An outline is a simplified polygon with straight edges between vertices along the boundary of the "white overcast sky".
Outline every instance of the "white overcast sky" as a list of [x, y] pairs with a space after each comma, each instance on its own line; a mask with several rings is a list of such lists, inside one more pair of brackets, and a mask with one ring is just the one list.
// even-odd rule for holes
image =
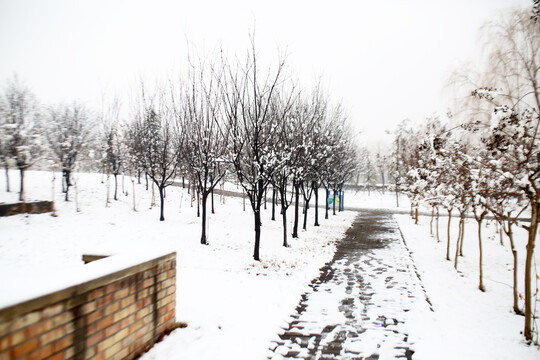
[[533, 0], [416, 0], [298, 1], [292, 0], [254, 1], [218, 0], [214, 1], [72, 0], [0, 0], [0, 80], [3, 86], [14, 73], [29, 86], [43, 103], [82, 101], [96, 108], [100, 106], [102, 94], [123, 96], [142, 77], [163, 77], [181, 69], [186, 62], [188, 43], [196, 47], [200, 54], [222, 48], [230, 54], [244, 55], [249, 42], [249, 30], [255, 28], [258, 51], [264, 59], [276, 58], [279, 49], [287, 51], [289, 71], [307, 88], [321, 75], [332, 99], [343, 101], [357, 130], [362, 132], [361, 140], [372, 145], [403, 118], [421, 119], [436, 112], [444, 115], [447, 109], [442, 89], [449, 72], [458, 65], [474, 57], [479, 48], [478, 29], [484, 22], [513, 7], [530, 7]]

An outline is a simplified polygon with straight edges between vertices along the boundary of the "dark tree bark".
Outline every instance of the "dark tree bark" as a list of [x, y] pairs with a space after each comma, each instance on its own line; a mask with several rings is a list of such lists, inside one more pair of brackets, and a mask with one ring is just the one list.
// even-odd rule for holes
[[325, 206], [325, 219], [328, 219], [329, 217], [329, 210], [329, 190], [326, 186], [325, 188], [325, 197], [326, 201]]
[[19, 201], [24, 201], [24, 177], [25, 169], [22, 167], [19, 168], [20, 174], [20, 188]]
[[208, 194], [207, 192], [203, 190], [202, 195], [202, 219], [201, 223], [202, 225], [201, 240], [201, 244], [205, 245], [209, 244], [207, 243], [206, 230], [207, 209], [207, 200]]
[[5, 168], [6, 182], [6, 191], [9, 192], [10, 192], [10, 187], [9, 174], [9, 170], [7, 166], [7, 164]]
[[294, 238], [298, 238], [298, 232], [299, 212], [299, 194], [300, 186], [298, 181], [294, 180], [293, 182], [294, 186], [295, 196], [295, 217], [294, 221], [292, 237]]
[[315, 200], [315, 219], [314, 226], [320, 226], [319, 222], [318, 221], [318, 193], [319, 187], [318, 183], [314, 181], [313, 184], [314, 188]]
[[273, 186], [272, 195], [272, 216], [271, 220], [274, 221], [275, 221], [275, 214], [276, 196], [276, 190], [275, 186]]
[[165, 220], [164, 215], [164, 188], [158, 185], [157, 181], [156, 183], [157, 187], [158, 187], [160, 199], [160, 221], [164, 221]]
[[452, 209], [449, 209], [448, 211], [448, 215], [447, 234], [447, 247], [446, 256], [446, 260], [451, 261], [450, 256], [450, 227], [451, 221]]

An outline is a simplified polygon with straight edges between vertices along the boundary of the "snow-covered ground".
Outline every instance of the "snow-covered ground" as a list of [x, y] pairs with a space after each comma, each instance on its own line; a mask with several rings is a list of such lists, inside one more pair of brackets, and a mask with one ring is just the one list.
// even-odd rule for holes
[[[314, 212], [310, 212], [308, 230], [299, 234], [301, 238], [291, 240], [289, 249], [282, 246], [281, 218], [278, 211], [276, 221], [271, 221], [270, 205], [262, 214], [261, 262], [253, 261], [253, 217], [248, 203], [244, 213], [241, 198], [226, 197], [224, 205], [215, 197], [216, 214], [209, 216], [209, 246], [200, 245], [200, 219], [196, 217], [196, 206], [191, 207], [190, 195], [180, 187], [168, 187], [165, 208], [165, 222], [159, 222], [159, 206], [149, 209], [152, 191], [145, 191], [142, 184], [136, 186], [137, 212], [132, 211], [132, 185], [129, 178], [125, 178], [125, 188], [129, 193], [105, 208], [106, 184], [101, 184], [101, 175], [81, 174], [78, 181], [80, 212], [76, 212], [74, 201], [64, 202], [60, 190], [59, 175], [56, 180], [56, 205], [58, 217], [53, 217], [49, 214], [33, 215], [22, 215], [0, 218], [0, 303], [7, 303], [17, 294], [6, 294], [1, 288], [14, 288], [11, 283], [37, 277], [45, 279], [83, 267], [81, 254], [115, 254], [164, 250], [178, 251], [177, 284], [177, 320], [188, 323], [188, 328], [178, 330], [146, 355], [147, 359], [250, 359], [264, 358], [271, 340], [275, 339], [281, 326], [287, 323], [302, 294], [323, 265], [332, 258], [335, 249], [334, 242], [341, 238], [356, 216], [355, 212], [343, 212], [324, 221], [324, 213], [320, 218], [321, 227], [312, 227]], [[51, 199], [51, 172], [32, 172], [26, 175], [27, 199]], [[17, 193], [6, 193], [4, 178], [0, 176], [0, 203], [17, 200]], [[18, 190], [18, 175], [14, 172], [10, 173], [13, 188]], [[291, 207], [288, 213], [290, 231], [293, 211]], [[49, 281], [52, 288], [63, 281]], [[76, 196], [71, 188], [71, 200]]]
[[[447, 217], [441, 217], [439, 227], [441, 243], [437, 243], [435, 237], [430, 236], [430, 217], [421, 217], [418, 225], [407, 215], [395, 215], [406, 242], [410, 250], [428, 296], [433, 305], [434, 312], [426, 313], [425, 317], [416, 319], [417, 334], [412, 338], [416, 343], [415, 359], [540, 359], [540, 351], [539, 347], [526, 345], [522, 333], [524, 325], [524, 317], [513, 314], [512, 280], [513, 260], [507, 238], [503, 239], [505, 246], [501, 246], [498, 234], [493, 223], [483, 224], [483, 266], [485, 293], [478, 290], [479, 275], [477, 223], [473, 218], [466, 221], [463, 257], [459, 257], [457, 272], [454, 268], [454, 262], [445, 260], [446, 252], [446, 235]], [[523, 294], [526, 234], [523, 229], [516, 229], [515, 239], [520, 261], [519, 278], [520, 294]], [[458, 220], [454, 218], [451, 222], [451, 258], [454, 259]], [[536, 263], [540, 262], [540, 257], [536, 251]], [[535, 279], [533, 291], [538, 283]], [[432, 229], [435, 234], [435, 221]]]
[[[179, 187], [168, 187], [165, 208], [165, 222], [159, 222], [159, 205], [150, 209], [151, 191], [145, 191], [143, 185], [136, 185], [137, 212], [132, 211], [132, 186], [129, 178], [125, 177], [125, 189], [129, 192], [105, 208], [106, 186], [97, 174], [81, 174], [78, 181], [80, 212], [76, 212], [75, 201], [64, 202], [57, 175], [55, 196], [58, 218], [48, 214], [11, 216], [0, 220], [0, 303], [7, 303], [13, 295], [2, 291], [12, 282], [21, 282], [29, 278], [49, 278], [53, 275], [84, 267], [80, 257], [84, 253], [113, 254], [154, 251], [178, 251], [177, 320], [188, 323], [188, 328], [177, 330], [145, 355], [144, 359], [265, 359], [271, 341], [277, 338], [281, 326], [288, 324], [302, 293], [307, 290], [309, 282], [318, 275], [319, 268], [333, 256], [334, 244], [351, 224], [357, 213], [346, 211], [324, 221], [324, 213], [320, 214], [321, 228], [312, 227], [314, 210], [310, 210], [308, 231], [300, 233], [300, 239], [291, 240], [291, 248], [282, 248], [281, 218], [272, 222], [270, 206], [264, 211], [261, 248], [262, 262], [253, 261], [253, 220], [248, 203], [244, 213], [241, 198], [226, 197], [224, 205], [215, 197], [216, 212], [209, 220], [209, 246], [200, 245], [200, 221], [186, 191]], [[396, 216], [435, 311], [418, 317], [411, 326], [415, 344], [415, 359], [540, 358], [539, 348], [525, 345], [522, 336], [523, 318], [512, 313], [511, 266], [512, 259], [507, 244], [500, 246], [492, 227], [486, 228], [484, 265], [486, 293], [477, 290], [477, 250], [476, 227], [474, 220], [468, 220], [464, 247], [465, 257], [460, 258], [459, 273], [454, 270], [453, 264], [444, 260], [446, 218], [441, 217], [441, 243], [437, 244], [429, 234], [429, 218], [421, 217], [421, 225], [415, 225], [405, 214]], [[345, 193], [345, 205], [354, 207], [395, 208], [394, 194]], [[30, 171], [26, 178], [27, 199], [51, 200], [51, 172]], [[5, 177], [0, 175], [0, 202], [16, 201], [17, 193], [5, 193]], [[521, 262], [524, 258], [524, 233], [516, 233]], [[18, 190], [18, 173], [10, 172], [12, 189]], [[408, 209], [409, 203], [401, 196], [399, 208]], [[292, 227], [292, 207], [289, 211], [289, 231]], [[71, 200], [76, 192], [71, 188]], [[519, 280], [522, 285], [522, 269]], [[455, 227], [451, 234], [457, 235]]]

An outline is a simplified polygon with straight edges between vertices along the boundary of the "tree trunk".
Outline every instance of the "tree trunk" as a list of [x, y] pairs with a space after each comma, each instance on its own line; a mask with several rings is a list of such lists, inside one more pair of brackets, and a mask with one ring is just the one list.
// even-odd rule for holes
[[509, 230], [505, 231], [509, 239], [510, 244], [513, 257], [513, 309], [515, 313], [519, 315], [523, 315], [523, 312], [519, 308], [519, 304], [518, 281], [518, 254], [516, 249], [515, 249], [513, 237], [512, 225], [511, 221], [508, 221], [508, 229]]
[[261, 226], [260, 205], [259, 201], [258, 203], [257, 201], [255, 212], [254, 210], [255, 231], [255, 237], [254, 254], [253, 256], [255, 261], [260, 261], [260, 257], [259, 250], [260, 246]]
[[479, 250], [479, 290], [483, 292], [485, 291], [485, 288], [483, 282], [483, 268], [482, 264], [483, 258], [482, 237], [481, 232], [481, 227], [484, 215], [482, 214], [478, 220], [477, 218], [478, 226], [478, 230]]
[[398, 209], [399, 207], [399, 193], [398, 186], [396, 183], [396, 192], [395, 190], [396, 198], [396, 205]]
[[533, 320], [534, 316], [533, 311], [534, 307], [532, 303], [532, 267], [534, 262], [533, 258], [538, 222], [538, 203], [533, 201], [531, 204], [531, 222], [529, 227], [527, 228], [528, 232], [528, 241], [526, 247], [525, 276], [525, 319], [524, 336], [529, 341], [533, 339]]
[[314, 184], [315, 202], [315, 219], [314, 226], [320, 226], [319, 222], [318, 221], [318, 192], [319, 186]]
[[136, 196], [135, 191], [136, 187], [135, 184], [135, 180], [132, 176], [131, 182], [132, 180], [132, 184], [133, 204], [133, 211], [137, 211], [136, 208]]
[[164, 215], [164, 189], [162, 186], [158, 186], [159, 193], [160, 197], [160, 221], [164, 221], [165, 220]]
[[437, 205], [436, 210], [436, 234], [437, 242], [440, 242], [439, 231], [439, 209]]
[[333, 215], [336, 215], [336, 190], [333, 190], [334, 195], [333, 202]]
[[282, 204], [281, 214], [282, 212], [282, 216], [283, 234], [283, 245], [284, 247], [288, 247], [287, 236], [287, 224], [286, 209]]
[[307, 216], [308, 212], [309, 204], [307, 201], [304, 205], [304, 209], [303, 226], [303, 230], [306, 231], [307, 229]]
[[287, 238], [288, 237], [287, 230], [287, 221], [286, 214], [288, 207], [286, 203], [287, 199], [286, 188], [286, 183], [285, 185], [280, 187], [279, 189], [280, 195], [281, 211], [283, 226], [283, 245], [284, 247], [288, 247], [288, 243]]
[[328, 219], [329, 201], [329, 191], [327, 187], [325, 187], [325, 191], [326, 197], [325, 195], [326, 200], [325, 205], [325, 219]]
[[272, 194], [272, 216], [271, 220], [274, 221], [275, 221], [275, 214], [276, 196], [276, 191], [275, 187], [273, 187]]
[[211, 213], [214, 214], [215, 214], [214, 199], [214, 191], [212, 188], [211, 193]]
[[206, 232], [206, 226], [207, 200], [207, 196], [208, 196], [207, 192], [203, 190], [202, 193], [202, 219], [201, 223], [202, 225], [201, 240], [201, 244], [206, 245], [207, 245]]
[[118, 200], [117, 195], [118, 182], [117, 179], [117, 175], [115, 172], [114, 176], [115, 184], [114, 195], [114, 199], [115, 201]]
[[51, 187], [51, 192], [52, 198], [51, 196], [52, 208], [52, 216], [56, 217], [57, 216], [55, 208], [55, 182], [56, 176], [54, 171], [52, 171], [52, 179], [51, 183], [52, 189]]
[[146, 171], [145, 173], [146, 188], [147, 192], [149, 188], [148, 173]]
[[461, 216], [460, 224], [461, 226], [461, 235], [459, 251], [459, 256], [463, 257], [463, 245], [464, 239], [465, 221], [465, 217], [466, 213], [464, 212]]
[[449, 210], [448, 211], [448, 216], [447, 235], [447, 245], [446, 260], [451, 261], [450, 256], [450, 233], [451, 217], [452, 209], [451, 209]]
[[20, 174], [20, 186], [19, 201], [24, 202], [25, 202], [24, 185], [24, 173], [25, 171], [23, 167], [19, 168]]
[[107, 174], [106, 181], [106, 207], [108, 207], [110, 202], [110, 174]]
[[415, 224], [418, 224], [418, 205], [416, 205], [415, 208]]
[[268, 209], [267, 208], [267, 189], [265, 189], [264, 194], [264, 210]]
[[200, 215], [200, 191], [198, 186], [195, 193], [196, 193], [197, 210], [197, 217], [200, 217], [201, 213]]
[[434, 212], [435, 208], [433, 205], [432, 208], [430, 223], [430, 235], [433, 235], [433, 228]]
[[64, 172], [65, 188], [65, 201], [69, 201], [68, 195], [69, 193], [69, 188], [71, 184], [70, 173], [71, 172], [67, 170]]
[[6, 184], [6, 191], [9, 192], [10, 192], [10, 188], [9, 175], [9, 170], [7, 166], [7, 164], [5, 168]]
[[462, 228], [461, 226], [462, 220], [460, 217], [460, 220], [458, 224], [458, 235], [456, 245], [456, 250], [454, 262], [454, 266], [457, 271], [458, 268], [458, 262], [459, 254], [460, 242], [462, 238]]
[[292, 183], [294, 184], [295, 198], [295, 215], [293, 229], [292, 237], [294, 238], [298, 238], [298, 231], [299, 211], [299, 184], [296, 180]]

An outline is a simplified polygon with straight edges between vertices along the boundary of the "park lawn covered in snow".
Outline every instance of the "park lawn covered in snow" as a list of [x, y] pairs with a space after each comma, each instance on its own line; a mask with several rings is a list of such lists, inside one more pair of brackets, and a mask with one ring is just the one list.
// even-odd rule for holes
[[[319, 268], [333, 257], [335, 240], [340, 239], [358, 213], [345, 211], [324, 221], [324, 212], [320, 212], [321, 227], [313, 228], [313, 208], [309, 214], [308, 232], [300, 232], [300, 239], [291, 240], [291, 248], [282, 248], [281, 218], [271, 221], [271, 203], [264, 212], [260, 262], [253, 261], [253, 218], [248, 202], [244, 213], [241, 198], [226, 197], [224, 205], [215, 197], [216, 214], [209, 216], [209, 246], [200, 245], [200, 222], [186, 189], [169, 186], [165, 206], [165, 222], [159, 222], [159, 205], [150, 209], [151, 191], [144, 191], [144, 184], [136, 185], [137, 212], [132, 211], [132, 190], [130, 178], [125, 177], [125, 188], [129, 192], [105, 207], [106, 187], [98, 174], [80, 174], [78, 181], [80, 212], [76, 212], [74, 201], [64, 202], [57, 174], [55, 195], [58, 218], [47, 214], [14, 216], [0, 219], [0, 304], [17, 300], [17, 294], [6, 294], [2, 289], [15, 289], [30, 280], [45, 279], [51, 290], [63, 283], [59, 280], [71, 271], [85, 269], [80, 257], [83, 253], [139, 255], [145, 253], [176, 251], [178, 255], [177, 284], [177, 320], [188, 324], [187, 328], [176, 330], [146, 354], [144, 359], [265, 359], [270, 344], [288, 323], [302, 293], [306, 291], [311, 280], [318, 276]], [[538, 359], [540, 355], [537, 347], [525, 345], [522, 334], [523, 318], [512, 313], [511, 265], [512, 258], [507, 245], [500, 247], [492, 225], [485, 229], [484, 254], [485, 294], [477, 290], [478, 280], [476, 221], [468, 219], [464, 244], [464, 257], [459, 259], [459, 272], [455, 271], [452, 263], [445, 260], [445, 216], [440, 221], [441, 244], [429, 236], [429, 217], [421, 217], [418, 226], [406, 215], [396, 216], [434, 310], [421, 312], [408, 325], [416, 359], [502, 359], [509, 358]], [[395, 207], [393, 194], [345, 193], [345, 207]], [[27, 175], [27, 199], [51, 199], [51, 172], [30, 171]], [[0, 177], [0, 202], [16, 201], [17, 193], [5, 193], [4, 177]], [[516, 232], [520, 261], [524, 260], [524, 232]], [[452, 257], [458, 221], [454, 218], [452, 232]], [[12, 188], [18, 189], [18, 174], [11, 171]], [[289, 230], [292, 229], [293, 207], [288, 210]], [[401, 196], [400, 207], [407, 210], [409, 203]], [[519, 282], [523, 284], [521, 267]], [[71, 200], [76, 192], [71, 188]]]
[[[522, 334], [525, 318], [514, 314], [512, 308], [512, 293], [513, 259], [507, 237], [502, 247], [494, 223], [483, 223], [483, 266], [485, 293], [478, 290], [479, 279], [477, 222], [473, 219], [466, 220], [463, 256], [458, 259], [458, 272], [454, 267], [455, 243], [457, 238], [459, 218], [454, 217], [451, 222], [451, 243], [450, 252], [452, 261], [446, 261], [446, 238], [447, 217], [440, 217], [439, 233], [441, 242], [437, 243], [436, 238], [430, 235], [430, 217], [421, 216], [417, 226], [409, 215], [395, 215], [407, 245], [411, 253], [434, 311], [426, 314], [425, 318], [417, 318], [414, 327], [417, 331], [410, 340], [416, 342], [414, 359], [540, 359], [540, 347], [527, 345]], [[527, 241], [527, 235], [524, 229], [515, 229], [515, 241], [519, 256], [519, 292], [523, 294], [525, 246]], [[536, 263], [540, 260], [536, 250]], [[534, 283], [533, 292], [537, 287], [538, 282]], [[435, 220], [432, 231], [435, 235]]]
[[[285, 325], [310, 281], [318, 275], [319, 268], [332, 258], [335, 248], [334, 243], [341, 238], [356, 216], [354, 212], [342, 212], [324, 221], [324, 213], [320, 214], [320, 227], [314, 228], [311, 210], [307, 232], [300, 232], [300, 239], [289, 239], [291, 248], [282, 247], [281, 219], [277, 211], [275, 221], [271, 221], [270, 203], [262, 215], [261, 262], [253, 261], [253, 217], [248, 203], [244, 213], [241, 198], [227, 197], [224, 205], [215, 197], [216, 214], [209, 216], [209, 246], [200, 245], [200, 219], [196, 217], [196, 206], [191, 207], [190, 195], [180, 187], [168, 187], [164, 222], [159, 221], [159, 205], [150, 209], [151, 191], [144, 191], [144, 184], [136, 185], [137, 213], [132, 210], [132, 185], [129, 177], [125, 177], [125, 187], [129, 195], [119, 195], [118, 201], [111, 200], [109, 207], [105, 207], [106, 187], [98, 174], [79, 174], [77, 183], [80, 212], [76, 212], [75, 201], [64, 202], [60, 187], [60, 175], [57, 173], [55, 198], [58, 217], [53, 217], [49, 214], [33, 215], [22, 215], [0, 218], [0, 304], [6, 305], [15, 300], [22, 300], [16, 293], [8, 294], [1, 289], [15, 289], [29, 282], [34, 283], [40, 279], [49, 284], [51, 290], [62, 285], [65, 274], [83, 269], [81, 254], [132, 254], [136, 256], [146, 252], [177, 251], [177, 320], [188, 324], [187, 328], [175, 331], [146, 355], [147, 359], [251, 359], [264, 358], [271, 340], [277, 336], [281, 326]], [[27, 200], [49, 200], [51, 196], [52, 172], [29, 171], [26, 175]], [[16, 201], [18, 195], [14, 192], [8, 194], [3, 190], [0, 194], [0, 202]], [[18, 174], [10, 172], [12, 188], [18, 189]], [[288, 210], [289, 229], [292, 229], [293, 209]], [[5, 189], [4, 177], [1, 178], [0, 188]], [[75, 189], [71, 188], [71, 200], [75, 197]]]

